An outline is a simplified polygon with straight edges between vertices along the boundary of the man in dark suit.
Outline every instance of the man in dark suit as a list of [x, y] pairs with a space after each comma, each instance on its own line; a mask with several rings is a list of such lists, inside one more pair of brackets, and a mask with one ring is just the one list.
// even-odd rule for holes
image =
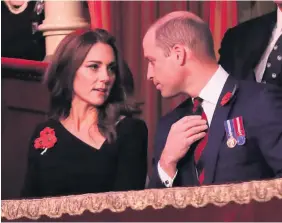
[[217, 64], [213, 46], [213, 40], [208, 25], [192, 13], [179, 11], [168, 14], [161, 18], [149, 28], [143, 40], [144, 57], [149, 61], [147, 78], [152, 81], [164, 97], [171, 97], [181, 94], [187, 94], [190, 98], [160, 120], [156, 134], [154, 156], [154, 169], [149, 187], [163, 187], [182, 186], [236, 182], [265, 179], [282, 176], [282, 90], [276, 86], [260, 84], [254, 82], [238, 81], [231, 77], [222, 67]]
[[277, 10], [273, 12], [245, 22], [240, 24], [235, 27], [230, 29], [226, 32], [221, 44], [221, 47], [219, 51], [220, 55], [219, 64], [221, 64], [225, 70], [235, 77], [241, 79], [245, 79], [254, 80], [258, 82], [274, 84], [282, 87], [282, 11], [282, 1], [276, 1], [277, 6]]

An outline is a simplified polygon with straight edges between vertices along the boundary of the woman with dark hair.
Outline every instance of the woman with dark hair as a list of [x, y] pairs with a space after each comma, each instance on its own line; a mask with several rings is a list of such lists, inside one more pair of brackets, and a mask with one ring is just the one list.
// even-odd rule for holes
[[44, 80], [51, 93], [51, 100], [50, 119], [37, 127], [31, 140], [28, 161], [28, 167], [22, 197], [42, 197], [113, 191], [120, 191], [144, 189], [145, 185], [147, 168], [147, 127], [143, 121], [134, 117], [135, 114], [139, 114], [140, 110], [137, 103], [125, 93], [124, 80], [124, 72], [120, 72], [122, 64], [114, 39], [107, 31], [101, 29], [77, 31], [65, 37], [59, 45], [46, 72]]
[[124, 90], [126, 95], [131, 97], [132, 96], [134, 95], [134, 82], [133, 75], [128, 65], [124, 60], [123, 63], [121, 67], [121, 71], [123, 74], [121, 81], [123, 86], [124, 86]]

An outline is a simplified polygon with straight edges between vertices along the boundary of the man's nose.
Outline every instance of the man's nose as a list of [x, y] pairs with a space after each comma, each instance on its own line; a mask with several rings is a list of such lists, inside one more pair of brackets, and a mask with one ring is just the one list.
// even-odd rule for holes
[[147, 80], [152, 80], [153, 78], [153, 73], [150, 67], [151, 66], [148, 66], [147, 73]]

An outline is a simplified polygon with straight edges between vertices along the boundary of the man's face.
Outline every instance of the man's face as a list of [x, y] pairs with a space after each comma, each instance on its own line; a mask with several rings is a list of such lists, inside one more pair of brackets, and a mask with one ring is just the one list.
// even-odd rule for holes
[[174, 55], [170, 54], [170, 55], [166, 57], [163, 50], [155, 44], [155, 36], [154, 31], [149, 31], [145, 36], [143, 40], [143, 45], [144, 57], [148, 60], [147, 79], [153, 81], [154, 85], [155, 85], [157, 90], [160, 90], [162, 96], [166, 98], [175, 96], [182, 92], [182, 86], [184, 81], [183, 76], [179, 70], [179, 66], [176, 60]]

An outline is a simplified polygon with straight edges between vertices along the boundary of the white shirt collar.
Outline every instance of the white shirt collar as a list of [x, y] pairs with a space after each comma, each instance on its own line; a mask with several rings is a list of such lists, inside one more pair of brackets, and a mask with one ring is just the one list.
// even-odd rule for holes
[[282, 12], [278, 7], [277, 9], [277, 29], [281, 31], [282, 31]]
[[219, 64], [219, 66], [217, 70], [212, 77], [201, 91], [199, 95], [204, 101], [207, 101], [215, 105], [216, 105], [221, 93], [227, 79], [229, 75]]

